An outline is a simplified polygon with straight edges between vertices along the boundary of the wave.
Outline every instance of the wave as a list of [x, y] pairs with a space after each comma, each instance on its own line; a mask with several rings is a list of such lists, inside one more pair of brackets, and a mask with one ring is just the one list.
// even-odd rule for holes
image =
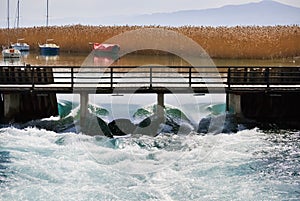
[[60, 117], [63, 118], [69, 115], [71, 112], [75, 104], [77, 106], [79, 105], [78, 103], [74, 103], [70, 101], [66, 100], [59, 99], [58, 102], [58, 112]]
[[[62, 118], [70, 116], [77, 118], [79, 117], [79, 111], [80, 113], [79, 107], [79, 103], [74, 102], [66, 100], [63, 100], [59, 99], [58, 102], [58, 112], [60, 117]], [[88, 104], [88, 108], [89, 112], [97, 116], [102, 117], [106, 117], [109, 115], [109, 111], [105, 109], [94, 104]]]
[[[165, 134], [180, 134], [187, 135], [193, 132], [200, 134], [215, 133], [230, 133], [239, 131], [238, 126], [234, 116], [225, 113], [225, 104], [217, 104], [215, 105], [203, 104], [199, 106], [201, 114], [202, 113], [207, 115], [198, 122], [194, 122], [180, 109], [170, 105], [165, 105], [165, 116], [161, 119], [155, 115], [156, 108], [156, 104], [154, 104], [138, 108], [131, 115], [131, 119], [117, 118], [112, 119], [112, 115], [109, 110], [95, 104], [89, 104], [88, 107], [89, 114], [86, 120], [86, 128], [79, 130], [80, 110], [79, 104], [75, 102], [60, 99], [58, 102], [59, 117], [45, 119], [35, 120], [21, 124], [10, 124], [13, 126], [20, 129], [30, 127], [34, 127], [54, 131], [58, 133], [65, 133], [69, 132], [78, 133], [82, 132], [88, 135], [104, 135], [108, 137], [113, 137], [124, 136], [130, 134], [139, 134], [151, 136], [155, 136]], [[214, 122], [222, 122], [221, 119], [225, 123], [221, 125]]]
[[209, 112], [210, 112], [211, 115], [217, 115], [224, 114], [226, 111], [226, 105], [225, 103], [222, 103], [218, 104], [205, 106], [207, 107], [205, 109]]
[[[113, 139], [102, 136], [90, 136], [79, 134], [67, 133], [59, 134], [54, 132], [34, 128], [18, 129], [10, 127], [0, 129], [0, 166], [0, 194], [1, 200], [74, 200], [128, 200], [199, 200], [213, 195], [214, 199], [221, 200], [239, 200], [246, 196], [242, 192], [246, 191], [249, 200], [271, 200], [275, 197], [279, 200], [296, 200], [299, 195], [299, 141], [299, 133], [273, 134], [266, 134], [257, 129], [239, 131], [234, 135], [221, 134], [217, 135], [200, 135], [193, 133], [186, 135], [160, 135], [155, 138], [137, 134], [130, 138], [121, 138]], [[260, 188], [263, 182], [265, 188]]]

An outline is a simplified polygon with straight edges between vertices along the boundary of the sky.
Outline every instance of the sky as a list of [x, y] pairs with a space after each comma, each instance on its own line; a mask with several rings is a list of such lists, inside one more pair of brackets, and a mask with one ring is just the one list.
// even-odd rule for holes
[[[96, 18], [99, 19], [99, 24], [104, 23], [105, 19], [115, 16], [132, 16], [142, 14], [147, 14], [165, 12], [172, 12], [182, 10], [192, 10], [222, 7], [226, 5], [235, 5], [253, 2], [258, 2], [262, 0], [150, 0], [152, 1], [146, 0], [49, 0], [49, 25], [74, 24], [87, 24], [96, 25], [92, 23], [92, 18]], [[46, 23], [46, 0], [20, 0], [20, 27], [35, 26], [44, 26]], [[7, 0], [0, 0], [0, 28], [7, 28]], [[10, 0], [10, 27], [16, 26], [15, 20], [17, 15], [17, 0]], [[300, 0], [275, 0], [278, 2], [293, 6], [300, 7]]]

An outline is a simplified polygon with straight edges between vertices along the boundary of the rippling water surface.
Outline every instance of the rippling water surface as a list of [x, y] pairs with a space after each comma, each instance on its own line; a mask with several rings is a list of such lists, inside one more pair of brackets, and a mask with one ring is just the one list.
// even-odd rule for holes
[[[88, 53], [62, 53], [57, 56], [42, 56], [35, 52], [25, 53], [20, 59], [5, 59], [1, 58], [0, 65], [22, 65], [26, 64], [37, 65], [66, 65], [81, 66], [89, 55]], [[176, 56], [168, 55], [145, 55], [131, 54], [123, 57], [114, 64], [117, 65], [131, 65], [135, 66], [152, 64], [169, 65], [178, 66], [187, 64], [184, 60]], [[300, 58], [286, 58], [284, 59], [212, 59], [216, 66], [280, 66], [300, 66]], [[95, 56], [93, 59], [96, 64], [104, 60], [110, 59], [112, 58], [98, 57]], [[209, 62], [203, 62], [204, 64]]]
[[93, 137], [71, 133], [60, 134], [34, 128], [29, 128], [21, 130], [14, 128], [2, 128], [0, 132], [0, 194], [1, 200], [298, 200], [300, 195], [299, 187], [300, 183], [300, 145], [299, 141], [300, 133], [295, 131], [264, 132], [258, 129], [246, 130], [234, 134], [202, 135], [191, 134], [186, 136], [170, 135], [162, 135], [154, 138], [136, 135], [128, 138], [110, 139], [100, 136]]

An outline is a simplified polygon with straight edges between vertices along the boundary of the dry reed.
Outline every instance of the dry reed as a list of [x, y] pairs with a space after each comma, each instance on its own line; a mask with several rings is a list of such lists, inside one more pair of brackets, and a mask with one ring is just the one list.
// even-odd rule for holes
[[[256, 26], [216, 27], [196, 27], [192, 26], [174, 27], [161, 27], [181, 33], [194, 40], [206, 50], [211, 57], [216, 58], [274, 58], [295, 57], [300, 55], [300, 28], [297, 24], [292, 26], [268, 26], [262, 27]], [[141, 28], [140, 26], [93, 26], [73, 25], [71, 26], [37, 27], [13, 29], [9, 30], [5, 29], [0, 29], [0, 45], [7, 45], [8, 41], [14, 42], [19, 38], [25, 38], [25, 40], [31, 47], [33, 51], [38, 51], [38, 43], [44, 43], [47, 38], [53, 38], [57, 44], [61, 46], [61, 51], [66, 52], [89, 52], [91, 49], [89, 42], [102, 42], [114, 36], [124, 32]], [[155, 26], [146, 26], [150, 28]]]

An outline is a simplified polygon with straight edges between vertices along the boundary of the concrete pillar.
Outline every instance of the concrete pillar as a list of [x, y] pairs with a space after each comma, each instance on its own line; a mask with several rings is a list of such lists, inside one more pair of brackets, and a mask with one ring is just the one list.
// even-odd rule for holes
[[156, 107], [157, 116], [160, 118], [164, 118], [164, 93], [158, 93], [157, 96], [157, 109]]
[[237, 94], [229, 94], [228, 101], [229, 101], [228, 105], [229, 107], [229, 111], [234, 114], [238, 117], [243, 117], [241, 106], [241, 95]]
[[[12, 94], [4, 94], [3, 96], [4, 106], [4, 110], [3, 115], [6, 120], [10, 121], [14, 121], [16, 116], [18, 115], [22, 115], [19, 110], [20, 110], [20, 94], [14, 93]], [[25, 115], [24, 113], [23, 115]]]
[[230, 93], [226, 92], [226, 112], [230, 112], [229, 98], [229, 94]]
[[88, 112], [88, 106], [89, 98], [89, 94], [85, 92], [81, 92], [83, 93], [80, 93], [80, 127], [83, 128], [85, 127], [86, 123], [86, 119]]

